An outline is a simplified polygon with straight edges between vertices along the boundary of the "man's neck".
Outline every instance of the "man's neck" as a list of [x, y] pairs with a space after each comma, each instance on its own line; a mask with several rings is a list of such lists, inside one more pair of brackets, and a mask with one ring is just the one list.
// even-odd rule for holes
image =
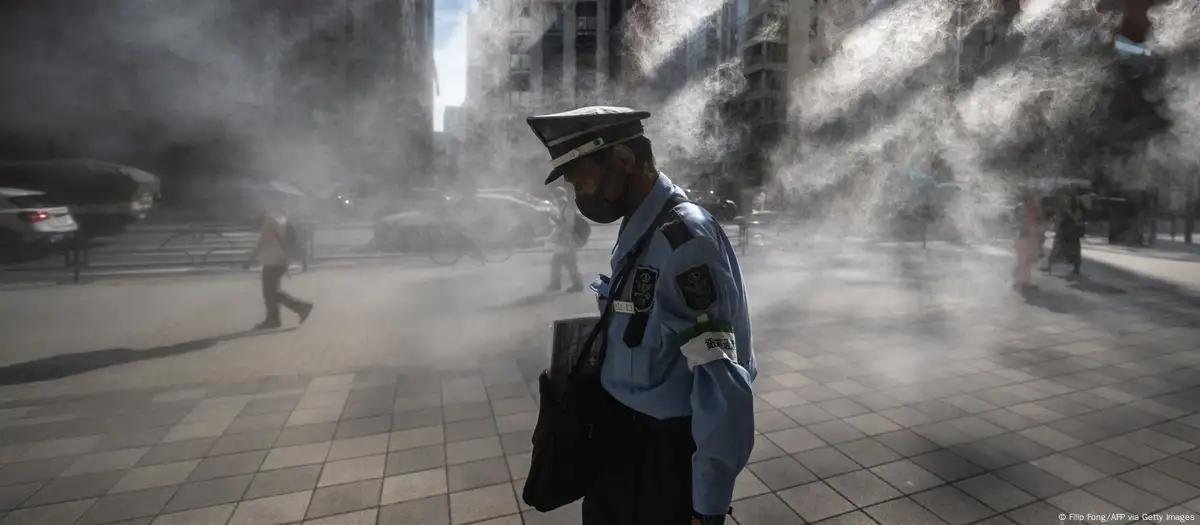
[[625, 217], [627, 219], [631, 218], [637, 211], [652, 191], [658, 178], [647, 175], [643, 175], [630, 181], [630, 186], [626, 203], [628, 212]]

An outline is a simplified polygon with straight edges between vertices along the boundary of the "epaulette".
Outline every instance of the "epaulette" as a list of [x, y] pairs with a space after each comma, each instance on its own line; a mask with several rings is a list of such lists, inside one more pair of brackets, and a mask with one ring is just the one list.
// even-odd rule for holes
[[680, 200], [677, 204], [668, 211], [660, 224], [659, 229], [664, 235], [673, 251], [677, 249], [684, 244], [695, 237], [689, 229], [682, 216], [677, 209], [679, 205], [687, 201]]

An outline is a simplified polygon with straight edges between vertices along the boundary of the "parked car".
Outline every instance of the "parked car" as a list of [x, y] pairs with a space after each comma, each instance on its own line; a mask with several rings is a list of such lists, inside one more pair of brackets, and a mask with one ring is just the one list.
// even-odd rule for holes
[[111, 236], [122, 232], [128, 224], [144, 219], [159, 197], [160, 181], [156, 176], [136, 168], [88, 159], [60, 159], [56, 160], [16, 162], [0, 165], [0, 186], [28, 189], [43, 192], [58, 202], [70, 207], [72, 215], [79, 223], [80, 233], [89, 236]]
[[53, 245], [65, 242], [79, 229], [67, 207], [55, 202], [43, 192], [12, 188], [0, 188], [0, 259], [9, 260], [21, 260]]

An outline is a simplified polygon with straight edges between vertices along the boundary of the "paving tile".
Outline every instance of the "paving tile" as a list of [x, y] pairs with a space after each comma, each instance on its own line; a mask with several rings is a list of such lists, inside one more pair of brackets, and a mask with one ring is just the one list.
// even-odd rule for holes
[[[1076, 514], [1100, 516], [1105, 516], [1104, 520], [1097, 520], [1087, 519], [1088, 522], [1127, 523], [1133, 520], [1108, 519], [1111, 515], [1127, 513], [1130, 509], [1123, 509], [1094, 495], [1082, 490], [1078, 489], [1049, 498], [1046, 502], [1070, 514]], [[1078, 520], [1068, 517], [1068, 522]]]
[[450, 511], [452, 524], [463, 524], [515, 513], [519, 510], [511, 484], [503, 484], [450, 494]]
[[214, 506], [229, 503], [235, 503], [242, 499], [253, 478], [252, 474], [238, 476], [198, 482], [181, 485], [163, 511], [168, 513]]
[[808, 425], [836, 419], [833, 415], [814, 405], [806, 404], [786, 408], [780, 411], [790, 419], [801, 425]]
[[866, 437], [865, 433], [844, 421], [836, 419], [816, 424], [805, 426], [805, 428], [826, 443], [831, 444], [837, 444], [857, 440]]
[[450, 514], [448, 496], [443, 495], [415, 500], [381, 507], [378, 518], [378, 525], [407, 525], [411, 524], [450, 525]]
[[333, 441], [327, 458], [328, 462], [371, 455], [383, 454], [387, 452], [389, 437], [388, 433], [370, 435]]
[[330, 407], [303, 409], [298, 409], [292, 412], [284, 427], [286, 428], [310, 425], [321, 423], [336, 422], [340, 418], [342, 407], [338, 406]]
[[327, 456], [331, 443], [326, 442], [312, 444], [282, 447], [271, 449], [262, 465], [260, 470], [269, 470], [292, 467], [310, 464], [323, 463]]
[[315, 464], [261, 472], [254, 475], [253, 480], [245, 495], [245, 499], [254, 499], [310, 490], [315, 488], [323, 466], [319, 464]]
[[163, 439], [161, 443], [169, 443], [207, 438], [214, 438], [222, 435], [232, 422], [232, 419], [228, 420], [215, 420], [186, 423], [181, 423], [174, 426]]
[[1188, 501], [1200, 495], [1200, 488], [1190, 485], [1150, 468], [1139, 468], [1139, 469], [1120, 475], [1121, 480], [1136, 486], [1150, 493], [1167, 500], [1172, 503], [1178, 503]]
[[797, 423], [780, 411], [776, 410], [769, 410], [755, 414], [755, 430], [759, 432], [773, 432], [796, 427]]
[[789, 454], [793, 454], [826, 446], [826, 443], [811, 432], [803, 428], [795, 428], [766, 434], [765, 437], [782, 450]]
[[1173, 457], [1151, 464], [1151, 468], [1180, 480], [1196, 486], [1200, 486], [1200, 465], [1191, 462], [1177, 457]]
[[802, 465], [819, 478], [828, 478], [857, 470], [862, 467], [840, 451], [832, 447], [825, 447], [802, 452], [793, 456]]
[[952, 486], [944, 486], [911, 496], [914, 500], [947, 523], [953, 525], [961, 525], [981, 520], [996, 513], [995, 511], [977, 501], [968, 494]]
[[809, 522], [815, 522], [823, 519], [854, 510], [854, 505], [835, 491], [832, 487], [823, 482], [815, 482], [778, 492], [778, 496], [804, 519]]
[[779, 409], [805, 404], [807, 402], [794, 392], [790, 390], [778, 390], [780, 391], [768, 392], [756, 396], [769, 406]]
[[385, 466], [385, 475], [389, 476], [438, 468], [446, 465], [446, 453], [444, 445], [418, 448], [389, 452]]
[[944, 421], [911, 428], [914, 432], [931, 441], [943, 447], [951, 447], [968, 442], [973, 441], [973, 437]]
[[865, 507], [902, 495], [885, 481], [869, 471], [861, 470], [825, 480], [827, 483], [857, 507]]
[[496, 427], [498, 432], [503, 433], [510, 433], [520, 431], [527, 431], [532, 432], [536, 425], [537, 413], [520, 413], [496, 417]]
[[1057, 454], [1029, 461], [1029, 463], [1066, 481], [1075, 486], [1082, 486], [1104, 478], [1106, 475], [1089, 467], [1082, 463], [1062, 454]]
[[384, 479], [382, 490], [381, 505], [388, 505], [448, 493], [447, 469], [443, 468], [409, 473], [388, 477]]
[[304, 525], [375, 525], [379, 510], [374, 508], [316, 519], [305, 520]]
[[526, 525], [574, 525], [582, 522], [582, 500], [547, 513], [542, 513], [532, 510], [524, 510], [521, 515], [513, 515], [480, 522], [480, 525], [521, 525], [522, 521]]
[[267, 456], [268, 450], [209, 457], [200, 462], [188, 477], [188, 481], [194, 482], [223, 477], [232, 476], [257, 472]]
[[300, 401], [301, 396], [297, 395], [284, 396], [271, 398], [254, 399], [250, 401], [243, 407], [239, 413], [239, 417], [269, 414], [284, 412], [288, 413], [292, 412]]
[[217, 440], [207, 455], [223, 455], [257, 451], [271, 448], [281, 432], [276, 429], [270, 429], [223, 436]]
[[1151, 513], [1160, 510], [1169, 506], [1169, 502], [1137, 487], [1115, 478], [1107, 478], [1083, 487], [1086, 491], [1109, 502], [1114, 503], [1126, 511], [1132, 511], [1139, 514]]
[[70, 476], [117, 470], [123, 470], [131, 468], [149, 451], [150, 447], [142, 447], [113, 451], [87, 454], [80, 457], [60, 475], [63, 476]]
[[933, 514], [911, 499], [903, 498], [879, 504], [862, 510], [882, 525], [931, 525], [945, 523]]
[[521, 454], [504, 456], [508, 465], [510, 476], [512, 480], [523, 480], [527, 478], [531, 465], [532, 453], [523, 453]]
[[[443, 412], [441, 408], [428, 408], [395, 413], [393, 415], [392, 432], [404, 430], [442, 425], [444, 421]], [[486, 414], [478, 416], [478, 418], [486, 417]]]
[[391, 425], [391, 415], [389, 412], [387, 415], [347, 420], [342, 420], [338, 425], [334, 437], [335, 440], [347, 439], [356, 437], [390, 433]]
[[1169, 454], [1178, 454], [1196, 447], [1194, 444], [1148, 429], [1144, 429], [1132, 433], [1127, 436], [1141, 443]]
[[42, 481], [12, 485], [0, 486], [0, 511], [6, 511], [17, 507], [38, 491], [43, 485]]
[[450, 466], [447, 470], [449, 492], [454, 492], [503, 483], [509, 482], [513, 477], [510, 473], [510, 467], [505, 458], [501, 457]]
[[1028, 463], [1023, 463], [994, 472], [995, 475], [1040, 499], [1049, 497], [1069, 491], [1073, 487], [1069, 483], [1055, 476]]
[[38, 442], [25, 451], [22, 459], [29, 460], [45, 459], [83, 454], [89, 452], [103, 439], [102, 435], [71, 438], [52, 439]]
[[981, 473], [982, 469], [950, 451], [946, 450], [940, 450], [910, 458], [913, 462], [948, 482], [952, 482]]
[[1064, 525], [1069, 522], [1057, 520], [1057, 516], [1064, 512], [1054, 507], [1049, 504], [1042, 501], [1040, 501], [1006, 512], [1004, 516], [1019, 525], [1044, 525], [1049, 523], [1054, 524]]
[[390, 434], [389, 447], [389, 451], [396, 451], [438, 445], [444, 443], [444, 427], [440, 426], [434, 426], [397, 431]]
[[470, 420], [451, 423], [447, 423], [444, 428], [445, 434], [445, 438], [447, 442], [457, 442], [488, 437], [497, 435], [499, 432], [494, 418], [484, 418], [482, 419]]
[[137, 518], [153, 516], [160, 513], [175, 492], [176, 487], [161, 487], [148, 490], [111, 494], [97, 500], [78, 521], [76, 525], [87, 525], [112, 522]]
[[134, 448], [151, 447], [159, 443], [170, 431], [170, 427], [153, 427], [149, 428], [133, 428], [121, 430], [107, 434], [91, 451], [95, 452], [110, 451]]
[[1138, 463], [1099, 446], [1095, 444], [1091, 444], [1066, 451], [1064, 454], [1092, 468], [1111, 476], [1138, 468]]
[[290, 412], [283, 412], [259, 415], [249, 415], [236, 417], [225, 430], [224, 434], [228, 435], [232, 435], [249, 432], [254, 432], [272, 430], [281, 431], [286, 423], [290, 416]]
[[914, 427], [933, 423], [934, 419], [923, 413], [911, 407], [906, 406], [902, 406], [882, 411], [879, 414], [903, 427]]
[[869, 469], [872, 473], [886, 481], [902, 493], [908, 495], [928, 489], [945, 483], [942, 479], [922, 468], [909, 460], [903, 460], [885, 464]]
[[738, 525], [801, 525], [805, 523], [800, 517], [777, 496], [773, 494], [766, 494], [741, 500], [735, 503], [735, 520]]
[[979, 414], [980, 417], [1009, 431], [1017, 431], [1039, 425], [1039, 422], [1006, 409], [999, 409]]
[[25, 501], [21, 506], [28, 507], [44, 505], [88, 498], [97, 498], [108, 493], [112, 488], [126, 473], [119, 471], [103, 472], [58, 478], [47, 483], [39, 490]]
[[954, 484], [956, 488], [972, 496], [991, 508], [998, 512], [1004, 512], [1035, 501], [1035, 497], [1015, 486], [991, 474], [984, 474], [960, 481]]
[[0, 486], [30, 482], [48, 480], [56, 477], [77, 460], [73, 457], [60, 457], [0, 465]]
[[752, 463], [786, 455], [784, 451], [762, 434], [755, 434], [754, 443], [748, 462]]
[[239, 502], [227, 525], [276, 525], [297, 522], [303, 519], [312, 496], [312, 491], [305, 491], [257, 499]]
[[136, 466], [141, 467], [201, 458], [205, 456], [215, 443], [216, 438], [206, 438], [202, 439], [160, 444], [153, 447], [141, 457]]
[[452, 465], [502, 456], [503, 451], [497, 436], [488, 437], [446, 444], [446, 455], [447, 463]]
[[747, 468], [772, 491], [778, 491], [814, 481], [818, 478], [797, 461], [790, 457], [785, 456], [749, 465]]
[[284, 428], [281, 432], [274, 445], [275, 448], [303, 445], [332, 441], [336, 430], [336, 423], [330, 422], [308, 425]]
[[904, 457], [908, 457], [938, 450], [940, 446], [909, 430], [901, 430], [894, 432], [888, 433], [875, 436], [875, 439], [882, 443], [886, 446]]
[[973, 439], [983, 439], [999, 435], [1005, 433], [1005, 429], [986, 420], [978, 416], [971, 415], [946, 421], [946, 423], [961, 431], [969, 436]]
[[386, 457], [383, 453], [376, 455], [325, 463], [317, 487], [323, 487], [384, 477]]
[[163, 487], [183, 483], [200, 462], [198, 459], [131, 469], [111, 488], [110, 493], [115, 493], [137, 491], [158, 487]]
[[1166, 458], [1167, 454], [1131, 439], [1127, 437], [1122, 436], [1098, 442], [1097, 445], [1103, 448], [1141, 464], [1148, 464]]
[[835, 416], [841, 418], [847, 418], [872, 412], [871, 410], [850, 399], [843, 398], [817, 402], [813, 403], [818, 407]]
[[860, 440], [837, 445], [836, 448], [856, 462], [865, 467], [871, 467], [901, 459], [901, 456], [874, 439], [868, 438]]
[[1084, 443], [1080, 440], [1072, 437], [1047, 426], [1039, 426], [1020, 431], [1018, 434], [1058, 451], [1062, 451], [1077, 447]]
[[756, 496], [770, 492], [771, 490], [748, 469], [744, 469], [736, 476], [732, 499], [735, 501], [746, 498]]
[[870, 413], [851, 417], [846, 419], [845, 421], [867, 435], [873, 436], [901, 430], [901, 427], [893, 422], [875, 413]]
[[536, 412], [537, 406], [533, 399], [527, 396], [515, 397], [493, 400], [492, 405], [493, 413], [497, 416], [526, 412]]
[[452, 422], [491, 417], [495, 415], [492, 411], [491, 406], [487, 401], [479, 401], [477, 402], [472, 402], [449, 404], [443, 407], [442, 412], [444, 421], [448, 423]]
[[224, 525], [229, 519], [236, 507], [235, 503], [226, 504], [194, 509], [180, 512], [162, 514], [154, 519], [151, 525]]
[[306, 516], [307, 520], [373, 508], [379, 505], [383, 481], [381, 478], [319, 488], [314, 492]]
[[89, 499], [16, 510], [6, 516], [0, 521], [0, 525], [22, 525], [26, 524], [49, 525], [70, 525], [76, 522], [96, 501], [95, 499]]

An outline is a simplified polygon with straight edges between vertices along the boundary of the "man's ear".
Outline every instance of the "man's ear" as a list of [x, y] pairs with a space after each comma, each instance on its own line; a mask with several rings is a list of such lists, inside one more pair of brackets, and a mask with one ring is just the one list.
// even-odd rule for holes
[[633, 173], [637, 168], [637, 158], [629, 147], [624, 144], [619, 144], [614, 146], [611, 158], [614, 163], [625, 173]]

